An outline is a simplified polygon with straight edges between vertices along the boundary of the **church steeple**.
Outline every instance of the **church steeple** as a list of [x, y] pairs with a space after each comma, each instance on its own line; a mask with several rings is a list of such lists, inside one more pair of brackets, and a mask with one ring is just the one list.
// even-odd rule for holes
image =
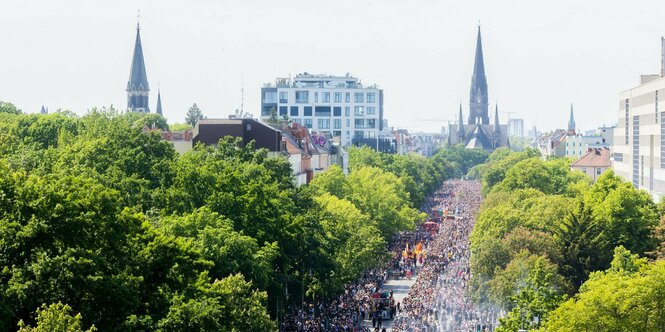
[[573, 105], [571, 102], [570, 112], [570, 116], [568, 124], [568, 133], [570, 134], [574, 134], [576, 133], [576, 129], [573, 111]]
[[127, 108], [131, 111], [143, 112], [150, 113], [149, 104], [149, 86], [146, 71], [140, 35], [140, 27], [137, 22], [137, 28], [135, 44], [129, 78], [127, 86], [128, 102]]
[[489, 124], [488, 105], [488, 87], [485, 73], [480, 26], [478, 26], [477, 40], [473, 74], [470, 91], [470, 113], [468, 121], [469, 124], [474, 124], [478, 123], [485, 124]]
[[161, 98], [161, 93], [159, 88], [158, 90], [158, 96], [156, 109], [156, 113], [160, 115], [163, 115], [162, 111]]
[[458, 128], [458, 136], [463, 140], [465, 136], [464, 127], [464, 123], [462, 111], [462, 104], [460, 103], [459, 113]]

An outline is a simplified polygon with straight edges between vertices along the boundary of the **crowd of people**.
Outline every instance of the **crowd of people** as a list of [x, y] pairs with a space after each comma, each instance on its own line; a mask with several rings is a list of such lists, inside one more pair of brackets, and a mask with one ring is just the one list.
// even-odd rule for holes
[[[497, 311], [484, 308], [479, 308], [471, 302], [467, 295], [467, 284], [470, 278], [469, 261], [469, 236], [482, 200], [479, 183], [468, 181], [447, 181], [444, 186], [425, 202], [422, 210], [428, 213], [428, 221], [412, 232], [403, 232], [388, 246], [393, 258], [384, 267], [366, 272], [356, 283], [347, 286], [342, 294], [335, 298], [306, 304], [304, 308], [291, 308], [280, 324], [280, 330], [297, 332], [340, 331], [385, 331], [385, 319], [393, 318], [392, 331], [414, 331], [423, 332], [446, 331], [493, 331], [497, 321]], [[407, 297], [401, 303], [393, 298], [392, 290], [383, 288], [388, 278], [411, 278], [416, 277]]]
[[482, 199], [479, 182], [463, 181], [451, 181], [452, 189], [450, 194], [442, 193], [433, 197], [435, 206], [432, 212], [447, 211], [438, 234], [429, 244], [428, 257], [409, 293], [403, 302], [403, 312], [393, 324], [393, 331], [413, 331], [424, 332], [447, 331], [493, 331], [497, 325], [498, 313], [494, 308], [479, 308], [467, 297], [467, 288], [470, 277], [469, 260], [470, 255], [468, 238], [473, 227]]

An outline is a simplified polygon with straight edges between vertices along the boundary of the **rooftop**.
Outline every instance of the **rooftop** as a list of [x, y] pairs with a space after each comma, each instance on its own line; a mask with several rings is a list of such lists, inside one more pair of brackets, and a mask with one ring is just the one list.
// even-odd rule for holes
[[378, 88], [376, 84], [364, 87], [360, 80], [349, 73], [347, 73], [343, 76], [330, 75], [324, 74], [313, 74], [306, 72], [297, 74], [295, 77], [277, 78], [274, 86], [269, 83], [265, 84], [264, 87], [300, 88], [374, 88]]
[[571, 164], [571, 167], [611, 167], [610, 150], [607, 148], [598, 148], [596, 149], [592, 149], [585, 155], [581, 157], [577, 160]]

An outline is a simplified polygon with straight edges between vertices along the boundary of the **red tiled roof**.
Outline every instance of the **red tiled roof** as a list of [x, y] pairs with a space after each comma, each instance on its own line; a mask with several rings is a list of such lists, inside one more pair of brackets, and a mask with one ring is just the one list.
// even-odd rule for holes
[[611, 167], [610, 150], [606, 148], [599, 148], [590, 150], [586, 155], [579, 158], [579, 159], [572, 163], [571, 167]]

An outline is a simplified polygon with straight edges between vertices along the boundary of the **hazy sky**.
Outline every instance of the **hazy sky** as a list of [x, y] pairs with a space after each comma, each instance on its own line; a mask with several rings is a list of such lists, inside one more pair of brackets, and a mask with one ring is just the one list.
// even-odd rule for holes
[[[499, 103], [500, 111], [544, 130], [567, 126], [570, 103], [574, 103], [577, 126], [584, 129], [615, 123], [619, 92], [635, 86], [640, 75], [660, 71], [660, 36], [665, 34], [665, 0], [636, 1], [585, 1], [577, 0], [533, 1], [335, 0], [140, 1], [118, 0], [0, 0], [0, 100], [11, 101], [26, 112], [37, 112], [43, 103], [53, 111], [61, 107], [83, 114], [91, 107], [112, 105], [126, 107], [126, 88], [135, 36], [137, 10], [141, 10], [141, 32], [148, 77], [151, 87], [151, 109], [155, 108], [157, 88], [161, 86], [164, 115], [172, 122], [182, 122], [187, 108], [195, 101], [209, 118], [225, 117], [241, 105], [241, 87], [245, 88], [245, 110], [259, 115], [261, 85], [300, 72], [355, 75], [366, 84], [377, 83], [385, 92], [385, 114], [391, 125], [415, 130], [436, 131], [455, 118], [461, 100], [467, 117], [477, 23], [481, 23], [490, 101]], [[503, 123], [509, 115], [501, 113]]]

